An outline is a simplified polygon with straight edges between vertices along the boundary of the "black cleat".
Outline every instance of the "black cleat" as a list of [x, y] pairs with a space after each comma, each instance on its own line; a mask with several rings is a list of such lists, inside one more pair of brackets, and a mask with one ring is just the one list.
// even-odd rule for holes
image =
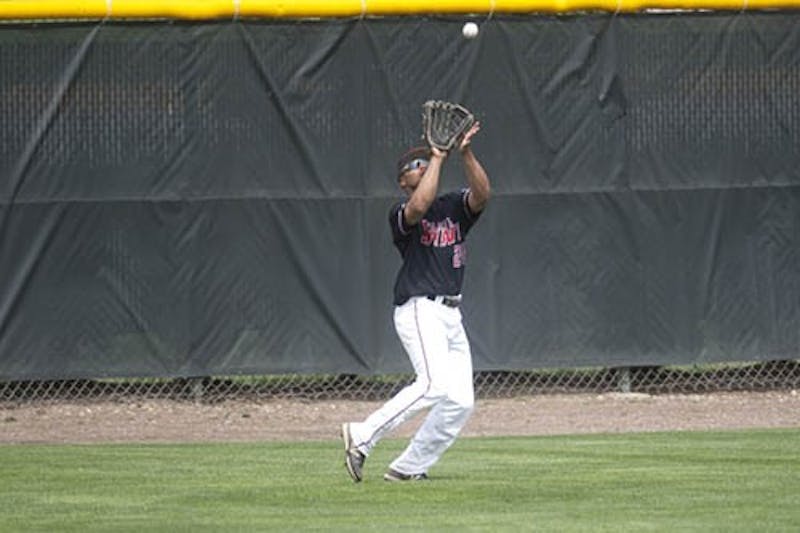
[[425, 481], [429, 479], [426, 473], [412, 474], [404, 474], [399, 472], [392, 469], [389, 469], [384, 475], [383, 477], [385, 481], [397, 482], [408, 481]]
[[354, 482], [361, 482], [363, 478], [362, 471], [366, 456], [353, 445], [350, 433], [349, 423], [343, 423], [341, 432], [345, 450], [345, 465], [350, 476]]

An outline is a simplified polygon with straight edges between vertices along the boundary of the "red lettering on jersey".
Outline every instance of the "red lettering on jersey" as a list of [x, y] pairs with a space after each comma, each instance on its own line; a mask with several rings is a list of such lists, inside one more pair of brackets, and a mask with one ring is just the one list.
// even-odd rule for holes
[[421, 243], [426, 246], [432, 246], [437, 239], [437, 235], [436, 226], [423, 218], [421, 221], [422, 228]]
[[421, 243], [426, 246], [443, 247], [451, 246], [461, 241], [460, 223], [451, 221], [449, 217], [443, 221], [432, 223], [422, 218], [421, 224], [422, 228]]

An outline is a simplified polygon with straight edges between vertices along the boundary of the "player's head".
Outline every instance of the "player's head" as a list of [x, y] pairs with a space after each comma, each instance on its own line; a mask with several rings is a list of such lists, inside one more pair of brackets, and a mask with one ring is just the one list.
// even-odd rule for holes
[[399, 159], [397, 163], [397, 177], [399, 186], [408, 193], [413, 192], [422, 176], [427, 168], [431, 157], [431, 149], [426, 146], [419, 146], [411, 149], [404, 153]]

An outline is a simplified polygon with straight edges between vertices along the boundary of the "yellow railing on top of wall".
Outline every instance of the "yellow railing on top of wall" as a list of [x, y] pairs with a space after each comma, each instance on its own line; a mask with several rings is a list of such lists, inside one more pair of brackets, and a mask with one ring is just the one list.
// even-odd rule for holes
[[112, 18], [119, 19], [142, 18], [208, 19], [252, 17], [267, 18], [306, 18], [438, 14], [547, 13], [562, 13], [586, 11], [637, 12], [648, 10], [702, 10], [735, 11], [763, 9], [800, 9], [800, 0], [436, 0], [314, 0], [0, 0], [0, 19], [37, 19]]

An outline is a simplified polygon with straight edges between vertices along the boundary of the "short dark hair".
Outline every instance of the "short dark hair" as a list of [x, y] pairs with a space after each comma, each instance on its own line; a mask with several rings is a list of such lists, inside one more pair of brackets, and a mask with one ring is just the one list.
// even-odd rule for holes
[[397, 163], [397, 172], [398, 176], [403, 173], [403, 169], [407, 164], [415, 159], [420, 159], [418, 158], [429, 160], [432, 154], [430, 147], [426, 146], [418, 146], [410, 149], [400, 157]]

